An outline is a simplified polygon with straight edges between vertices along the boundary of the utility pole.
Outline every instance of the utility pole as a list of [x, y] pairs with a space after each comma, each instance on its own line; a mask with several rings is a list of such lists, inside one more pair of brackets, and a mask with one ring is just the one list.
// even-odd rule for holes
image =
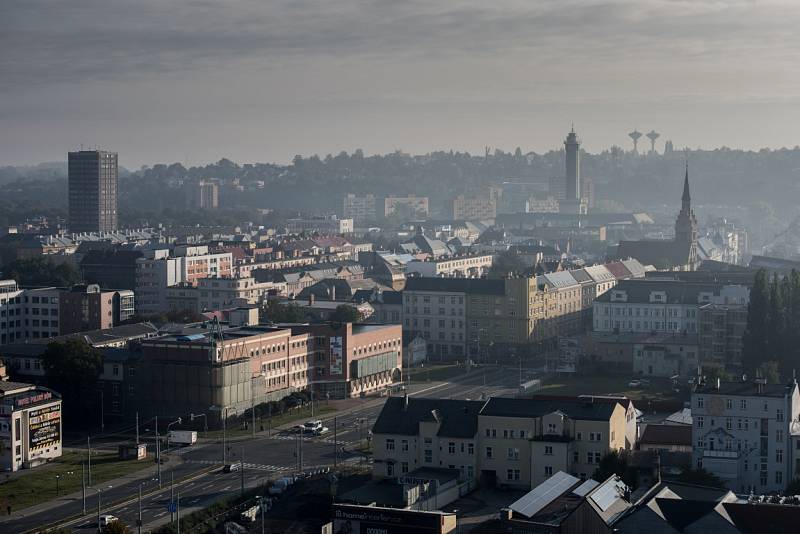
[[241, 494], [243, 497], [244, 493], [245, 486], [244, 463], [244, 446], [242, 446], [241, 451], [240, 465], [241, 477]]
[[137, 410], [136, 415], [136, 444], [138, 447], [139, 443], [139, 415]]
[[82, 510], [84, 516], [86, 513], [86, 471], [86, 462], [81, 462], [82, 468]]
[[90, 436], [87, 435], [87, 462], [88, 468], [87, 472], [88, 474], [87, 479], [87, 483], [90, 487], [92, 485], [91, 472], [91, 455]]
[[171, 515], [170, 521], [173, 522], [174, 520], [174, 512], [173, 514], [171, 505], [175, 502], [174, 491], [174, 469], [173, 467], [170, 471], [171, 475], [170, 494], [170, 517]]
[[222, 441], [222, 454], [223, 466], [226, 465], [226, 450], [227, 446], [226, 439], [226, 422], [227, 408], [224, 408], [224, 411], [221, 412], [222, 418], [222, 428], [223, 432]]
[[338, 467], [337, 466], [338, 455], [337, 432], [337, 418], [338, 417], [334, 416], [334, 468]]
[[180, 534], [180, 491], [178, 491], [177, 496], [176, 508], [177, 516], [177, 534]]
[[156, 454], [157, 470], [158, 484], [160, 489], [162, 484], [161, 469], [160, 444], [160, 437], [158, 432], [157, 419], [156, 415]]
[[100, 517], [101, 515], [101, 490], [94, 488], [97, 493], [98, 500], [97, 505], [97, 529], [98, 533], [101, 533]]
[[255, 438], [256, 431], [255, 420], [255, 395], [253, 389], [253, 385], [256, 379], [251, 379], [251, 419], [252, 433], [252, 437]]
[[139, 484], [138, 499], [138, 521], [137, 519], [138, 534], [142, 534], [142, 483]]
[[261, 525], [261, 534], [265, 534], [264, 510], [265, 507], [264, 502], [264, 498], [263, 496], [259, 498], [260, 502]]

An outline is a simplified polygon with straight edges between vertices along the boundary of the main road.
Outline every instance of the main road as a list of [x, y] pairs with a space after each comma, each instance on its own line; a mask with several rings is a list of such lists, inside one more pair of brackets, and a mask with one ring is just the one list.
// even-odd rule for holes
[[[360, 441], [364, 441], [386, 399], [365, 398], [354, 406], [323, 418], [323, 423], [331, 429], [324, 437], [305, 438], [300, 442], [297, 435], [283, 431], [267, 436], [266, 432], [258, 433], [255, 438], [229, 440], [225, 460], [228, 464], [243, 463], [244, 471], [223, 473], [223, 448], [221, 442], [208, 442], [172, 452], [170, 461], [162, 467], [161, 488], [150, 470], [147, 475], [116, 486], [100, 486], [100, 513], [116, 515], [134, 530], [139, 513], [138, 489], [142, 489], [141, 512], [144, 533], [171, 521], [169, 505], [180, 494], [181, 515], [203, 508], [220, 499], [263, 484], [267, 480], [298, 472], [333, 467], [334, 463], [355, 463], [362, 460], [356, 449]], [[417, 397], [475, 399], [515, 393], [517, 383], [509, 380], [514, 373], [504, 374], [502, 369], [490, 368], [485, 370], [475, 369], [469, 374], [450, 381], [413, 384], [406, 393]], [[97, 532], [98, 490], [87, 490], [87, 514], [83, 516], [81, 496], [40, 512], [0, 522], [0, 530], [7, 532], [29, 532], [46, 525], [70, 526], [75, 532]]]

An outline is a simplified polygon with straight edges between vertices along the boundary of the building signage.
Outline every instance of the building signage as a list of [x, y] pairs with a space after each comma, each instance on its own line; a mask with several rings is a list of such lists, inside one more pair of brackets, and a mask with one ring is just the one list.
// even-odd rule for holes
[[16, 407], [19, 408], [28, 406], [52, 399], [52, 392], [46, 391], [22, 397], [16, 398], [14, 402]]
[[342, 374], [343, 368], [343, 338], [339, 336], [330, 337], [330, 375], [338, 375]]
[[442, 532], [442, 518], [440, 514], [362, 506], [344, 505], [334, 505], [333, 518], [333, 534], [419, 534], [423, 532]]
[[30, 411], [28, 416], [29, 438], [29, 446], [30, 450], [47, 447], [60, 442], [61, 411], [58, 405], [50, 406]]

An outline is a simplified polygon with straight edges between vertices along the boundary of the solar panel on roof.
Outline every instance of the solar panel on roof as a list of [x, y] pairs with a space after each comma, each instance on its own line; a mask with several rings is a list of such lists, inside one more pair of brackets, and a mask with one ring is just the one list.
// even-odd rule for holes
[[605, 512], [613, 503], [625, 493], [626, 486], [621, 480], [611, 479], [595, 490], [590, 497], [601, 510]]
[[599, 482], [592, 479], [588, 479], [575, 489], [571, 492], [577, 495], [583, 497], [599, 485]]
[[558, 497], [565, 493], [568, 489], [580, 480], [562, 471], [559, 471], [547, 480], [513, 503], [508, 507], [513, 511], [530, 518]]

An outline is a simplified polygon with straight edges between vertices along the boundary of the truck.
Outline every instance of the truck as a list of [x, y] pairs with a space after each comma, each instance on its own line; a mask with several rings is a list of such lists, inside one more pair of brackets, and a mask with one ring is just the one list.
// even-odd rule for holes
[[197, 431], [179, 430], [170, 430], [168, 438], [170, 444], [177, 445], [184, 445], [189, 446], [195, 444], [197, 441]]

